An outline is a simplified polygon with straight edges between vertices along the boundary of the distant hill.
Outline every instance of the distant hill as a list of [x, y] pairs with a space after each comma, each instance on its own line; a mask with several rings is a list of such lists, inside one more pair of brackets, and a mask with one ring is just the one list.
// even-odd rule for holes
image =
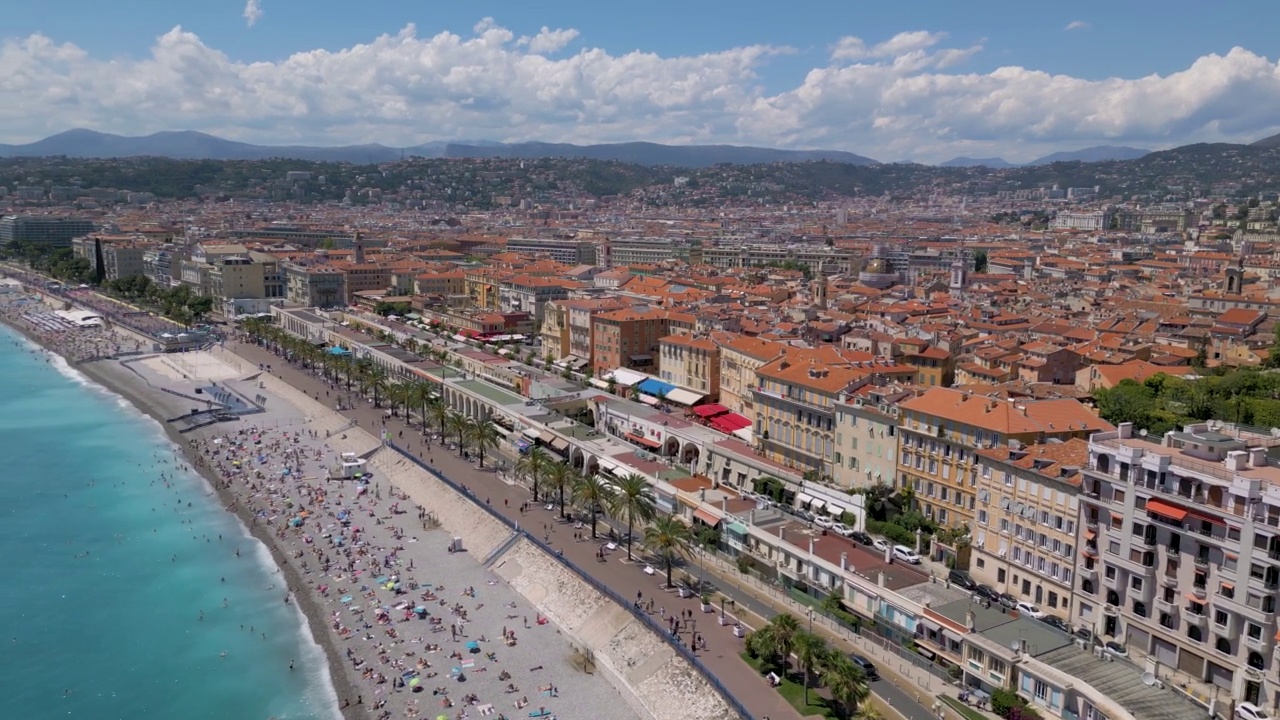
[[1280, 134], [1276, 134], [1256, 141], [1250, 144], [1251, 147], [1266, 148], [1280, 147]]
[[1016, 165], [998, 157], [986, 158], [973, 158], [961, 156], [938, 164], [941, 167], [986, 167], [997, 169], [1016, 167]]
[[1048, 164], [1059, 162], [1095, 162], [1138, 159], [1150, 154], [1149, 150], [1120, 146], [1094, 146], [1075, 151], [1057, 152], [1037, 159], [1025, 164], [1032, 166]]
[[705, 167], [721, 163], [744, 164], [821, 160], [860, 165], [874, 165], [876, 161], [851, 153], [836, 151], [798, 151], [722, 145], [694, 146], [676, 146], [642, 142], [583, 146], [567, 144], [531, 143], [506, 144], [480, 140], [460, 142], [437, 141], [405, 148], [390, 147], [379, 144], [329, 147], [307, 146], [268, 146], [232, 141], [196, 131], [170, 131], [134, 138], [76, 128], [29, 144], [11, 145], [0, 144], [0, 157], [38, 157], [63, 156], [79, 158], [162, 157], [178, 159], [251, 160], [282, 158], [319, 162], [383, 163], [414, 155], [429, 158], [452, 157], [501, 157], [524, 158], [565, 157], [621, 161], [645, 165], [667, 165]]
[[853, 165], [878, 165], [875, 160], [848, 152], [820, 150], [786, 150], [744, 146], [720, 145], [698, 145], [678, 146], [643, 142], [585, 145], [527, 142], [511, 144], [484, 146], [461, 144], [449, 144], [444, 155], [451, 158], [476, 157], [528, 158], [546, 158], [550, 157], [621, 161], [645, 166], [668, 165], [699, 168], [722, 164], [755, 164], [781, 162], [798, 162], [822, 160]]

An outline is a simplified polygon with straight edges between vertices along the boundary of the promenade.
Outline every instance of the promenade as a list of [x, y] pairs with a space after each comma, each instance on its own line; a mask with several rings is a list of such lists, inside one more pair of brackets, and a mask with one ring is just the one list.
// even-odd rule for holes
[[[732, 625], [718, 626], [715, 614], [701, 614], [697, 597], [684, 599], [662, 589], [663, 574], [646, 575], [643, 563], [627, 563], [621, 552], [605, 563], [596, 559], [597, 542], [575, 540], [573, 525], [560, 522], [558, 511], [547, 511], [540, 505], [522, 515], [518, 509], [530, 499], [528, 489], [490, 468], [491, 460], [480, 470], [454, 452], [422, 438], [420, 428], [407, 426], [401, 417], [386, 418], [384, 409], [363, 401], [341, 412], [366, 430], [375, 433], [383, 427], [398, 444], [432, 463], [442, 473], [467, 486], [480, 501], [487, 502], [499, 513], [533, 532], [545, 529], [545, 538], [564, 556], [621, 597], [655, 598], [655, 611], [664, 609], [667, 617], [689, 609], [697, 620], [695, 629], [705, 637], [706, 649], [698, 653], [700, 660], [756, 719], [796, 720], [802, 716], [740, 657], [744, 642], [732, 634]], [[856, 651], [874, 660], [885, 678], [872, 684], [877, 706], [886, 717], [922, 720], [937, 716], [931, 709], [935, 696], [949, 689], [944, 680], [870, 639], [862, 638], [834, 626], [818, 615], [814, 626], [843, 651]], [[783, 609], [806, 621], [808, 608], [766, 586], [753, 585], [725, 563], [713, 560], [706, 563], [725, 595], [736, 601], [744, 625], [757, 626]], [[320, 378], [251, 343], [230, 343], [228, 348], [254, 363], [271, 364], [273, 374], [331, 407], [336, 397], [349, 395], [332, 389]], [[499, 451], [508, 468], [513, 459]]]

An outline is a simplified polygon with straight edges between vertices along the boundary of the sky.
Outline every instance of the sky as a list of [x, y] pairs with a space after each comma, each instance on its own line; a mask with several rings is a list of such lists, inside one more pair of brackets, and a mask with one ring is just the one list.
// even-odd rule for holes
[[132, 0], [124, 6], [97, 0], [59, 0], [53, 4], [19, 3], [7, 8], [0, 29], [0, 142], [28, 142], [75, 127], [135, 136], [163, 130], [198, 130], [251, 143], [337, 145], [375, 142], [400, 147], [441, 140], [716, 143], [850, 151], [884, 161], [939, 162], [959, 155], [1025, 161], [1055, 151], [1107, 144], [1159, 149], [1195, 142], [1248, 142], [1280, 132], [1280, 37], [1271, 0], [1078, 0], [1069, 4], [995, 0], [902, 0], [880, 3], [852, 0], [649, 0], [638, 4], [572, 0], [450, 2], [378, 0]]

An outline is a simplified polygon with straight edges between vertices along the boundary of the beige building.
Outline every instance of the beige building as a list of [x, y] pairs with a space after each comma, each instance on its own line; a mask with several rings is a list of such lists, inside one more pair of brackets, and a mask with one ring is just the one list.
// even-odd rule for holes
[[868, 384], [852, 392], [836, 410], [837, 425], [833, 480], [841, 488], [866, 487], [885, 483], [892, 484], [896, 474], [898, 441], [897, 437], [898, 411], [895, 403], [910, 394], [896, 387], [884, 387]]
[[705, 334], [690, 335], [672, 335], [659, 339], [659, 375], [664, 381], [714, 399], [719, 395], [720, 365], [719, 345]]
[[754, 418], [754, 403], [752, 391], [758, 384], [756, 371], [762, 366], [778, 357], [786, 346], [777, 342], [745, 336], [732, 336], [720, 345], [720, 403], [732, 411]]
[[218, 300], [261, 298], [267, 297], [265, 280], [264, 265], [253, 261], [247, 257], [222, 257], [212, 264], [209, 273], [210, 295]]
[[282, 266], [285, 282], [286, 298], [292, 303], [306, 307], [330, 308], [345, 305], [346, 301], [345, 283], [346, 275], [340, 270], [327, 264], [305, 265], [293, 262], [284, 262]]
[[1072, 615], [1072, 601], [1079, 540], [1077, 534], [1081, 470], [1088, 457], [1088, 441], [1073, 437], [1065, 442], [1010, 446], [977, 450], [976, 523], [971, 527], [969, 571], [976, 581], [1040, 606], [1043, 612], [1068, 620]]

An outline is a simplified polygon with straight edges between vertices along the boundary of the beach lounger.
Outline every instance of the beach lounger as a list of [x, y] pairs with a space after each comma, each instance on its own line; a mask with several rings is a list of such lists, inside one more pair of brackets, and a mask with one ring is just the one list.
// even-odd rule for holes
[[656, 574], [656, 570], [651, 566], [646, 566], [644, 570], [645, 574], [652, 576]]
[[542, 709], [544, 710], [537, 710], [529, 712], [529, 717], [534, 718], [550, 717], [551, 713], [549, 710]]

